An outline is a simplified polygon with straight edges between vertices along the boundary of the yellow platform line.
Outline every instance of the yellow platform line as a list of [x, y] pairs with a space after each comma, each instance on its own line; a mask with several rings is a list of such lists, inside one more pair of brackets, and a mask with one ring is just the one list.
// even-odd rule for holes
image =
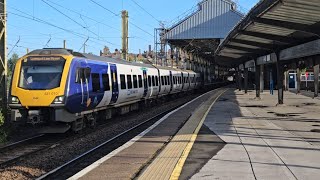
[[188, 156], [191, 151], [192, 148], [200, 130], [206, 118], [212, 107], [220, 96], [226, 92], [228, 90], [225, 90], [222, 92], [217, 97], [211, 104], [205, 113], [197, 127], [194, 132], [189, 142], [184, 150], [175, 167], [170, 177], [170, 180], [178, 180], [181, 174], [183, 167]]

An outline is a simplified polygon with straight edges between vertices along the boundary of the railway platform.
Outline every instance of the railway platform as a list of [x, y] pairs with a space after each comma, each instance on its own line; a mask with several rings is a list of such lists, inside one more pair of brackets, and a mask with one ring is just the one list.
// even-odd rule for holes
[[140, 179], [318, 179], [320, 172], [320, 123], [319, 117], [320, 101], [306, 96], [285, 92], [285, 105], [277, 105], [277, 94], [271, 95], [266, 92], [261, 94], [261, 100], [254, 99], [255, 92], [245, 93], [229, 88], [211, 91], [176, 110], [168, 114], [151, 127], [133, 139], [117, 149], [76, 174], [69, 179], [129, 179], [133, 178]]

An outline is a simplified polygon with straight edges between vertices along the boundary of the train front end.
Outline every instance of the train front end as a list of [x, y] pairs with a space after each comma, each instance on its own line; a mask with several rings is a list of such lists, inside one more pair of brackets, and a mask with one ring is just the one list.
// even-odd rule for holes
[[9, 95], [9, 105], [11, 109], [11, 121], [23, 121], [34, 125], [38, 124], [53, 123], [59, 121], [64, 112], [65, 96], [66, 86], [69, 66], [73, 56], [64, 51], [55, 53], [55, 50], [36, 50], [30, 53], [18, 60], [15, 67], [11, 82], [11, 85]]

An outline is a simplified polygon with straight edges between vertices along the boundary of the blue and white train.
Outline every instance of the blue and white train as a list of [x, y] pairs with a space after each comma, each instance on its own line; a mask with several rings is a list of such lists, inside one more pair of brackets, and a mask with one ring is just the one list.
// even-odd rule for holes
[[104, 114], [107, 118], [111, 118], [112, 112], [115, 108], [122, 114], [138, 109], [139, 102], [146, 101], [168, 95], [193, 90], [199, 87], [201, 83], [200, 75], [195, 72], [165, 67], [159, 67], [149, 64], [134, 63], [122, 60], [74, 52], [66, 49], [39, 49], [31, 52], [19, 59], [17, 63], [12, 77], [9, 101], [9, 105], [12, 110], [12, 121], [22, 120], [34, 124], [42, 123], [59, 124], [64, 126], [63, 131], [71, 128], [74, 132], [82, 129], [86, 123], [95, 124], [97, 113]]

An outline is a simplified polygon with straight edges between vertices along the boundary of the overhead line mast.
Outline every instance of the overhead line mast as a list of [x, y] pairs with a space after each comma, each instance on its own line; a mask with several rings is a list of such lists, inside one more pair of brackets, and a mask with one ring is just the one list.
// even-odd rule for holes
[[128, 57], [128, 16], [129, 18], [128, 14], [128, 11], [124, 10], [122, 12], [122, 57], [123, 59], [128, 60], [127, 55]]
[[7, 17], [6, 10], [6, 0], [0, 0], [0, 47], [0, 108], [4, 114], [5, 118], [6, 117], [7, 103], [7, 56], [6, 37], [6, 15]]

